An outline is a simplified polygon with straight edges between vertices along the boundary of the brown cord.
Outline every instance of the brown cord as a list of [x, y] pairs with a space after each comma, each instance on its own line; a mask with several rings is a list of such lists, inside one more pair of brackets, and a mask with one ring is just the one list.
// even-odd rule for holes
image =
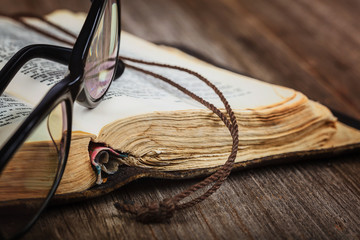
[[75, 39], [77, 38], [77, 36], [71, 32], [64, 28], [60, 26], [49, 21], [42, 16], [30, 13], [20, 13], [14, 14], [8, 15], [10, 14], [4, 14], [0, 13], [0, 15], [2, 15], [11, 18], [15, 20], [24, 26], [38, 33], [58, 41], [72, 46], [75, 43], [58, 37], [35, 26], [24, 21], [23, 18], [33, 18], [43, 22], [53, 27], [58, 30]]
[[[137, 220], [143, 222], [163, 221], [171, 216], [175, 210], [187, 208], [192, 206], [204, 200], [217, 190], [226, 179], [230, 173], [234, 163], [238, 149], [238, 127], [235, 115], [227, 101], [219, 89], [205, 78], [199, 74], [190, 70], [180, 67], [163, 64], [148, 62], [145, 61], [122, 57], [123, 60], [149, 65], [174, 69], [186, 72], [196, 77], [210, 86], [221, 99], [230, 118], [230, 122], [224, 114], [220, 110], [210, 103], [183, 87], [163, 76], [147, 70], [128, 64], [125, 65], [128, 67], [159, 79], [175, 87], [202, 104], [219, 116], [219, 117], [225, 124], [229, 130], [233, 139], [233, 144], [231, 153], [225, 164], [213, 174], [186, 190], [169, 199], [164, 200], [158, 204], [154, 202], [149, 205], [138, 206], [116, 203], [115, 207], [121, 210], [132, 213], [137, 215]], [[213, 182], [215, 184], [203, 194], [185, 203], [178, 203], [183, 199], [187, 197], [191, 194], [205, 187]]]
[[[136, 219], [141, 222], [147, 223], [152, 222], [160, 222], [165, 220], [171, 218], [176, 210], [184, 209], [193, 206], [207, 198], [216, 191], [227, 178], [232, 170], [238, 149], [238, 126], [235, 115], [226, 99], [218, 88], [203, 76], [191, 70], [176, 66], [151, 62], [120, 56], [119, 58], [125, 61], [125, 66], [159, 79], [171, 85], [205, 106], [217, 115], [224, 123], [229, 130], [233, 140], [232, 150], [226, 162], [217, 171], [200, 182], [190, 187], [186, 190], [170, 198], [167, 198], [159, 202], [153, 202], [142, 205], [137, 204], [115, 203], [115, 207], [121, 211], [130, 213], [136, 215]], [[216, 107], [194, 93], [169, 79], [163, 76], [153, 72], [130, 64], [126, 62], [131, 62], [139, 64], [154, 66], [172, 69], [184, 72], [194, 76], [208, 85], [217, 94], [224, 105], [229, 118]], [[75, 38], [71, 33], [59, 26], [46, 20], [42, 17], [31, 14], [17, 14], [10, 17], [31, 29], [39, 33], [59, 41], [72, 45], [73, 44], [26, 23], [23, 19], [25, 17], [34, 17]], [[183, 203], [179, 202], [187, 197], [213, 183], [213, 185], [204, 193], [186, 202]]]

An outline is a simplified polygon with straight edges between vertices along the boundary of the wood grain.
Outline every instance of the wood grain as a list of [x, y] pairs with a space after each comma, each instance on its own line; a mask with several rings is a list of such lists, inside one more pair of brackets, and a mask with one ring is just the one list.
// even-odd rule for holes
[[[204, 202], [190, 209], [178, 213], [167, 223], [145, 225], [136, 222], [127, 215], [118, 212], [113, 205], [115, 201], [132, 201], [141, 202], [156, 201], [177, 193], [199, 180], [172, 181], [144, 179], [131, 183], [109, 195], [81, 203], [49, 208], [25, 237], [29, 239], [94, 239], [290, 239], [360, 239], [360, 160], [358, 154], [335, 158], [319, 159], [301, 163], [266, 167], [234, 173], [216, 194]], [[291, 2], [283, 0], [154, 0], [150, 1], [132, 0], [122, 2], [122, 25], [125, 30], [151, 41], [183, 46], [194, 49], [206, 57], [219, 64], [269, 82], [291, 87], [301, 91], [310, 97], [354, 117], [360, 118], [360, 69], [360, 29], [358, 25], [360, 18], [360, 3], [356, 0], [339, 1], [335, 0], [300, 0]], [[87, 0], [72, 1], [68, 0], [57, 1], [33, 0], [24, 1], [2, 0], [2, 11], [33, 11], [39, 13], [47, 13], [59, 7], [86, 12], [90, 4]]]

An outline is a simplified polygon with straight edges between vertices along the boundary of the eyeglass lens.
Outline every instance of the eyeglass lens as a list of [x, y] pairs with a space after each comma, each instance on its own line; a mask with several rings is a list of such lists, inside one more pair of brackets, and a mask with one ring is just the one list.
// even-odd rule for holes
[[36, 217], [43, 206], [51, 190], [58, 175], [59, 169], [63, 161], [64, 151], [63, 144], [67, 126], [65, 103], [61, 102], [49, 114], [33, 131], [23, 144], [16, 152], [2, 171], [0, 177], [0, 236], [7, 238], [11, 238], [18, 233], [25, 229]]
[[85, 87], [92, 98], [96, 100], [103, 96], [110, 84], [114, 74], [118, 49], [118, 8], [116, 0], [108, 0], [105, 7], [96, 31], [91, 43], [85, 66]]

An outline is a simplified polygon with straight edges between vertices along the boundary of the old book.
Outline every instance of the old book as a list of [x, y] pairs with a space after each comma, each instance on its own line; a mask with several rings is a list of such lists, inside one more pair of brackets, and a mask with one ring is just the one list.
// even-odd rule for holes
[[[72, 140], [70, 154], [62, 181], [56, 193], [56, 198], [62, 200], [77, 199], [104, 194], [128, 182], [141, 177], [184, 178], [210, 174], [225, 162], [230, 151], [232, 142], [229, 132], [217, 116], [203, 106], [167, 84], [154, 78], [127, 68], [122, 77], [115, 80], [103, 102], [95, 109], [91, 110], [75, 105], [74, 112]], [[186, 67], [200, 73], [211, 81], [222, 91], [235, 111], [239, 126], [239, 149], [235, 165], [235, 169], [317, 156], [328, 154], [334, 154], [359, 148], [360, 138], [360, 131], [343, 124], [324, 106], [311, 100], [296, 90], [270, 84], [218, 68], [172, 48], [152, 44], [127, 33], [123, 32], [121, 38], [121, 55], [134, 58]], [[6, 94], [0, 97], [0, 134], [8, 133], [21, 121], [21, 111], [30, 111], [45, 92], [66, 73], [66, 66], [42, 60], [35, 60], [28, 63], [6, 90]], [[0, 18], [0, 45], [2, 50], [0, 56], [0, 66], [4, 65], [7, 59], [23, 46], [33, 43], [45, 42], [58, 45], [59, 43], [23, 27], [7, 18]], [[137, 65], [165, 76], [177, 82], [219, 107], [223, 106], [216, 95], [206, 85], [189, 75], [179, 71], [150, 66]], [[28, 145], [31, 153], [19, 157], [16, 163], [13, 181], [33, 167], [30, 158], [37, 158], [39, 162], [42, 156], [38, 139]], [[90, 153], [95, 145], [114, 149], [119, 157], [105, 149], [97, 160], [110, 174], [107, 181], [98, 186], [99, 177], [90, 160]], [[84, 17], [65, 12], [56, 12], [48, 18], [62, 24], [77, 33]], [[0, 199], [10, 200], [14, 198], [8, 186], [0, 186]], [[39, 168], [46, 168], [46, 164], [39, 164]], [[33, 198], [35, 193], [22, 198]], [[40, 24], [33, 20], [32, 24]], [[27, 93], [29, 88], [33, 94]]]

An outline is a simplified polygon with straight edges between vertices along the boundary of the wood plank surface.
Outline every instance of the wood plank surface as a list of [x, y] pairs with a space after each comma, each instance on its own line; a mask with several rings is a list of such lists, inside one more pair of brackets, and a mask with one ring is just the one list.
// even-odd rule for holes
[[[266, 167], [233, 173], [217, 193], [202, 203], [192, 208], [178, 213], [169, 222], [156, 224], [143, 224], [136, 222], [126, 214], [118, 213], [113, 204], [118, 201], [128, 201], [145, 202], [162, 199], [180, 192], [200, 179], [178, 181], [143, 179], [130, 184], [106, 196], [80, 203], [48, 208], [24, 239], [238, 239], [360, 239], [360, 154], [353, 154], [336, 158], [318, 159], [305, 162]], [[128, 0], [122, 2], [122, 25], [124, 30], [151, 41], [190, 48], [216, 63], [269, 82], [291, 87], [303, 92], [308, 96], [344, 113], [360, 119], [360, 34], [360, 2], [356, 0], [300, 0], [296, 1], [276, 0], [154, 0], [150, 1]], [[1, 11], [15, 12], [28, 11], [44, 14], [58, 8], [65, 8], [77, 11], [87, 11], [90, 5], [89, 0], [51, 0], [2, 0]]]

